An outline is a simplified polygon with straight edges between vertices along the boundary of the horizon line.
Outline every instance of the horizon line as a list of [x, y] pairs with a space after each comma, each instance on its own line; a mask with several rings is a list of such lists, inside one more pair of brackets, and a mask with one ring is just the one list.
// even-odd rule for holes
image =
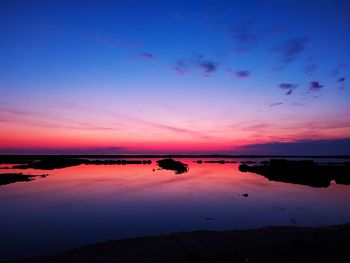
[[350, 159], [350, 154], [341, 155], [327, 154], [318, 155], [310, 154], [0, 154], [0, 158], [5, 157], [40, 157], [44, 156], [57, 157], [76, 157], [84, 158], [88, 157], [93, 158], [102, 158], [106, 157], [117, 158], [153, 158], [162, 157], [185, 158], [191, 157], [194, 158], [198, 157], [205, 158], [273, 158], [277, 157], [292, 158], [341, 158]]

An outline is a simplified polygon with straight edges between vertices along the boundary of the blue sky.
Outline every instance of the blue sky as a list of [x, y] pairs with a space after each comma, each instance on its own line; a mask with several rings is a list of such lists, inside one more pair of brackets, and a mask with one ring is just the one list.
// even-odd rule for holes
[[36, 145], [44, 148], [59, 147], [50, 143], [55, 139], [66, 147], [123, 147], [129, 151], [167, 151], [195, 149], [222, 151], [244, 145], [311, 140], [336, 140], [350, 137], [349, 105], [350, 45], [350, 6], [348, 1], [111, 1], [5, 1], [0, 2], [0, 108], [4, 142], [0, 147], [4, 149], [32, 148]]

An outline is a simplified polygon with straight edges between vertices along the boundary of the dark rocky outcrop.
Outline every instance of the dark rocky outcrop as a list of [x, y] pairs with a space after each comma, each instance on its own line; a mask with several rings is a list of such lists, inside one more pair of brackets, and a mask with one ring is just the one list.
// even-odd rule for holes
[[185, 164], [179, 161], [176, 161], [170, 158], [168, 158], [166, 159], [158, 160], [157, 163], [160, 168], [168, 170], [172, 170], [175, 171], [176, 174], [180, 174], [183, 173], [188, 172], [189, 169], [187, 164]]
[[252, 172], [263, 176], [270, 180], [275, 181], [312, 186], [313, 187], [328, 187], [333, 179], [337, 184], [350, 184], [350, 163], [338, 163], [318, 164], [311, 160], [294, 161], [282, 159], [271, 159], [271, 160], [260, 165], [247, 166], [247, 164], [243, 164], [238, 167], [241, 172]]

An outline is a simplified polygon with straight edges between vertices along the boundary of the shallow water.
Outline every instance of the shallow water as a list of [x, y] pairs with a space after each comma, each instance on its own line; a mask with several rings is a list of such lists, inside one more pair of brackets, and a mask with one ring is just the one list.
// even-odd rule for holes
[[[152, 159], [152, 165], [83, 165], [49, 171], [30, 169], [26, 170], [2, 169], [0, 173], [11, 172], [21, 172], [35, 174], [49, 174], [46, 178], [37, 177], [34, 181], [17, 183], [0, 186], [0, 260], [33, 255], [58, 252], [86, 244], [120, 238], [162, 234], [178, 231], [187, 231], [203, 229], [218, 230], [252, 228], [271, 225], [320, 226], [350, 222], [350, 185], [338, 185], [333, 182], [329, 188], [316, 188], [300, 185], [270, 181], [260, 175], [249, 173], [241, 173], [238, 169], [240, 159], [234, 164], [196, 164], [193, 159], [177, 159], [189, 165], [189, 172], [180, 174], [167, 170], [158, 170], [156, 159]], [[248, 197], [241, 196], [247, 193]]]

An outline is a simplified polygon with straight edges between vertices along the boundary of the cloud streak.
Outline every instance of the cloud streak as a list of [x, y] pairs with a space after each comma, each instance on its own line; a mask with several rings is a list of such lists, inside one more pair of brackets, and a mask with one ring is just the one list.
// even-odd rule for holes
[[246, 78], [250, 77], [251, 73], [249, 70], [243, 70], [235, 71], [229, 68], [226, 68], [226, 72], [231, 75], [233, 75], [239, 78]]
[[278, 106], [284, 104], [280, 102], [276, 102], [278, 103], [273, 103], [269, 104], [269, 107], [273, 107]]
[[239, 78], [245, 78], [249, 77], [251, 73], [249, 72], [251, 71], [245, 70], [241, 70], [236, 72], [236, 76]]
[[172, 68], [178, 75], [184, 75], [188, 73], [189, 71], [189, 63], [187, 61], [183, 60], [178, 60], [178, 62], [177, 60]]
[[218, 70], [218, 63], [211, 60], [206, 59], [203, 57], [205, 56], [200, 54], [196, 56], [192, 59], [185, 59], [177, 60], [173, 66], [172, 65], [172, 70], [179, 75], [184, 75], [190, 72], [190, 68], [197, 68], [201, 70], [204, 74], [207, 77]]
[[150, 61], [155, 59], [156, 58], [154, 54], [148, 53], [142, 53], [141, 52], [140, 57], [146, 60], [150, 60]]
[[304, 50], [306, 45], [310, 40], [308, 37], [304, 37], [300, 38], [295, 38], [289, 39], [284, 43], [281, 45], [273, 49], [273, 51], [279, 54], [283, 63], [288, 64], [295, 60], [303, 51]]
[[286, 83], [282, 83], [278, 85], [279, 88], [283, 90], [286, 90], [286, 94], [285, 92], [286, 95], [291, 95], [293, 91], [297, 88], [298, 85], [296, 84]]

